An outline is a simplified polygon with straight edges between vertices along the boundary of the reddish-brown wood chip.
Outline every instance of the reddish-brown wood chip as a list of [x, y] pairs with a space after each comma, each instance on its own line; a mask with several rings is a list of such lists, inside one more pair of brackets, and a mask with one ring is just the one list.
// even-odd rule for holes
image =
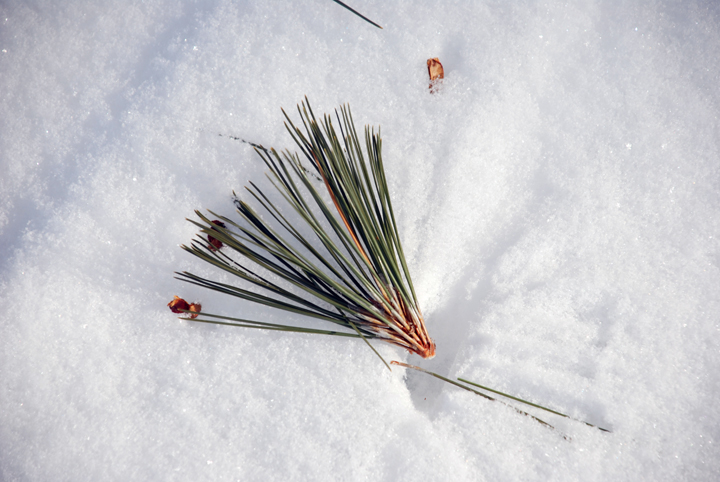
[[[221, 248], [223, 245], [223, 243], [210, 235], [208, 235], [207, 238], [208, 242], [210, 245], [210, 249], [214, 251]], [[225, 228], [225, 224], [218, 220], [213, 220], [212, 223], [219, 226], [223, 228]]]
[[173, 313], [185, 313], [181, 310], [184, 310], [194, 312], [193, 314], [189, 314], [190, 318], [196, 318], [201, 311], [201, 303], [196, 303], [188, 304], [185, 300], [177, 296], [174, 296], [174, 299], [167, 305]]
[[438, 85], [444, 77], [444, 71], [443, 67], [438, 58], [433, 58], [427, 60], [428, 71], [430, 82], [429, 88], [432, 94], [437, 91]]

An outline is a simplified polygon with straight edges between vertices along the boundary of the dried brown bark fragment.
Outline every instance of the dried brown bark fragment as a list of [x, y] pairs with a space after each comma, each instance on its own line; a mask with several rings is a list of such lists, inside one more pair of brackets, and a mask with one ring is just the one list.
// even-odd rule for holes
[[444, 77], [444, 71], [443, 67], [438, 58], [427, 59], [427, 64], [430, 81], [429, 88], [431, 93], [435, 93], [438, 89], [439, 85]]
[[[218, 249], [222, 248], [223, 244], [222, 242], [208, 234], [207, 238], [208, 242], [210, 245], [210, 249], [214, 251]], [[218, 220], [213, 220], [212, 223], [221, 227], [224, 228], [226, 227], [225, 224]]]
[[174, 299], [167, 305], [173, 313], [184, 313], [180, 310], [189, 310], [189, 304], [183, 299], [177, 296], [174, 296]]
[[189, 315], [190, 318], [196, 318], [201, 311], [201, 307], [200, 303], [193, 303], [189, 304], [183, 299], [177, 296], [174, 296], [174, 299], [167, 305], [173, 313], [185, 313], [186, 310], [194, 313]]

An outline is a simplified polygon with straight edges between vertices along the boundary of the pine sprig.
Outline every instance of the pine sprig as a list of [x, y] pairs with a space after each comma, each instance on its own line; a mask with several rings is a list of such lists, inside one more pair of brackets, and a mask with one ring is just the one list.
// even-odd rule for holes
[[178, 279], [225, 294], [338, 325], [348, 332], [265, 323], [202, 313], [203, 318], [194, 321], [235, 326], [363, 338], [367, 342], [376, 339], [402, 347], [425, 358], [434, 357], [435, 347], [426, 330], [402, 249], [383, 168], [380, 133], [366, 127], [363, 143], [358, 135], [348, 105], [335, 112], [339, 133], [328, 115], [318, 122], [306, 98], [298, 108], [303, 129], [295, 125], [285, 111], [286, 127], [302, 154], [253, 146], [268, 168], [268, 179], [296, 216], [290, 217], [253, 182], [245, 188], [259, 211], [235, 194], [234, 202], [240, 219], [236, 220], [210, 212], [215, 220], [196, 210], [198, 220], [189, 220], [201, 230], [197, 239], [184, 249], [200, 259], [236, 277], [242, 282], [238, 285], [218, 282], [186, 272], [177, 272]]

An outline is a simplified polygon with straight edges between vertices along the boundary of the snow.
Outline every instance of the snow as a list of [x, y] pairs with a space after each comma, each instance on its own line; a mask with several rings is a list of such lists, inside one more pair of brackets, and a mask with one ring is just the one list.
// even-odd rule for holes
[[[720, 376], [720, 56], [720, 10], [714, 2], [409, 2], [346, 2], [384, 27], [378, 30], [329, 0], [262, 1], [37, 2], [10, 1], [0, 6], [0, 465], [1, 480], [717, 480], [720, 476]], [[178, 320], [165, 306], [176, 295], [201, 303], [207, 311], [283, 323], [289, 315], [225, 298], [173, 279], [173, 271], [214, 272], [180, 249], [196, 232], [186, 220], [197, 208], [232, 214], [231, 192], [264, 177], [262, 163], [249, 147], [218, 133], [281, 148], [294, 147], [282, 124], [281, 106], [290, 113], [306, 94], [317, 114], [349, 102], [357, 125], [381, 125], [387, 176], [410, 270], [438, 356], [428, 361], [377, 343], [381, 355], [506, 391], [612, 430], [610, 434], [542, 412], [531, 412], [557, 427], [553, 431], [501, 404], [488, 401], [417, 372], [386, 368], [361, 341], [200, 325]], [[429, 94], [426, 60], [435, 56], [445, 65], [445, 79], [439, 93]]]

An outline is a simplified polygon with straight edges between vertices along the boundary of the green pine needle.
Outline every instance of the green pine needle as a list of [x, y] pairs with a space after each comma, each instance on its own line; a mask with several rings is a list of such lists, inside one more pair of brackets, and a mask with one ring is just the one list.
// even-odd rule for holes
[[[391, 364], [408, 368], [425, 373], [446, 382], [463, 389], [474, 393], [490, 401], [495, 401], [504, 405], [508, 406], [518, 413], [528, 417], [534, 420], [544, 426], [554, 430], [555, 427], [541, 419], [517, 408], [507, 404], [481, 392], [475, 390], [462, 384], [425, 369], [412, 365], [396, 361], [391, 361]], [[569, 439], [567, 436], [563, 435], [564, 438]]]
[[[457, 378], [457, 382], [438, 374], [413, 365], [411, 365], [396, 361], [392, 361], [391, 364], [413, 369], [430, 375], [465, 390], [470, 391], [482, 397], [491, 401], [498, 401], [497, 399], [467, 386], [470, 385], [507, 398], [545, 411], [556, 415], [576, 421], [605, 432], [610, 432], [609, 430], [572, 417], [545, 407], [499, 391], [467, 380], [462, 378]], [[531, 418], [548, 427], [555, 428], [546, 422], [536, 417], [514, 407], [511, 407], [516, 411]], [[498, 402], [508, 405], [501, 401]]]
[[528, 401], [522, 399], [484, 386], [467, 380], [462, 378], [458, 378], [459, 381], [505, 397], [522, 403], [548, 412], [559, 416], [573, 420], [598, 429], [604, 432], [612, 432], [609, 430], [589, 423], [581, 420], [576, 419], [567, 415]]
[[364, 20], [378, 28], [382, 29], [382, 27], [376, 23], [372, 21], [355, 10], [344, 3], [338, 0], [332, 0], [336, 3], [340, 5], [353, 13]]

